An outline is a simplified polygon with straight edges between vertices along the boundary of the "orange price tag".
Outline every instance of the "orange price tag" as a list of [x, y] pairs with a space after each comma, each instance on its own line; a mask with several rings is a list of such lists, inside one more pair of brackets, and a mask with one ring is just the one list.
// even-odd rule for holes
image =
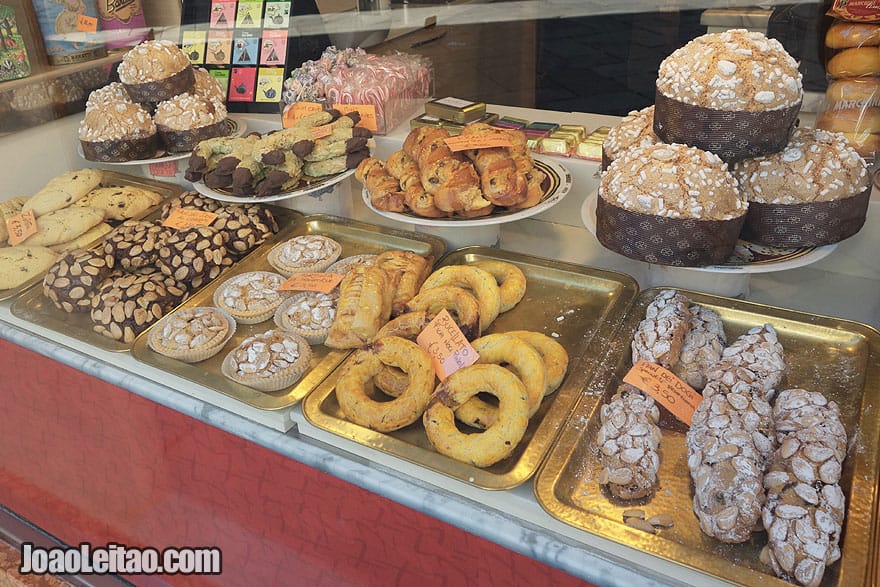
[[356, 126], [364, 128], [374, 132], [378, 130], [377, 118], [375, 105], [369, 104], [364, 105], [354, 104], [333, 104], [333, 108], [337, 110], [343, 115], [353, 112], [358, 112], [361, 116], [361, 120]]
[[174, 177], [177, 172], [177, 161], [164, 161], [166, 162], [150, 163], [149, 166], [149, 173], [154, 177]]
[[332, 135], [333, 129], [331, 125], [327, 124], [320, 126], [311, 128], [312, 138], [314, 139], [318, 139], [326, 137]]
[[485, 136], [459, 136], [446, 138], [445, 141], [448, 147], [453, 151], [457, 151], [497, 147], [510, 147], [513, 145], [511, 139], [499, 133], [485, 133]]
[[631, 369], [624, 378], [625, 382], [638, 388], [651, 396], [684, 423], [690, 425], [695, 410], [702, 400], [702, 396], [674, 374], [661, 366], [641, 359]]
[[97, 32], [98, 20], [97, 18], [88, 16], [88, 15], [80, 13], [77, 17], [77, 32], [95, 33]]
[[323, 293], [330, 293], [341, 281], [345, 276], [341, 274], [329, 273], [301, 273], [292, 275], [277, 289], [283, 291], [313, 291]]
[[184, 208], [180, 207], [173, 210], [161, 225], [177, 229], [183, 229], [201, 226], [210, 226], [217, 217], [216, 213], [209, 212], [192, 208]]
[[441, 381], [456, 371], [473, 364], [479, 359], [479, 355], [469, 343], [449, 313], [444, 309], [435, 317], [417, 337], [417, 342], [422, 349], [426, 351], [431, 358], [433, 368]]
[[291, 127], [302, 118], [308, 115], [323, 111], [323, 105], [316, 102], [295, 102], [286, 106], [282, 114], [282, 125], [285, 129]]
[[10, 245], [18, 245], [34, 234], [38, 231], [36, 220], [33, 210], [30, 209], [26, 211], [6, 218], [6, 224], [9, 235], [8, 240]]

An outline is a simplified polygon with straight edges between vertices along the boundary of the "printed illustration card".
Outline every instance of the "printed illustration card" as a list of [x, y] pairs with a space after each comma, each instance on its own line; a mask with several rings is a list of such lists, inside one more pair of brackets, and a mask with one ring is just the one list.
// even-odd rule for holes
[[232, 56], [233, 36], [233, 31], [229, 30], [210, 30], [207, 35], [207, 47], [205, 59], [205, 64], [222, 65], [227, 65], [231, 63]]
[[0, 81], [22, 78], [31, 75], [31, 65], [23, 36], [22, 23], [19, 22], [13, 7], [0, 5]]
[[259, 67], [259, 76], [255, 101], [260, 102], [276, 102], [280, 99], [284, 77], [284, 68], [280, 68]]
[[257, 70], [255, 67], [233, 67], [231, 72], [230, 81], [230, 87], [227, 100], [230, 102], [253, 102], [255, 98], [255, 86]]
[[237, 65], [255, 65], [258, 63], [259, 53], [260, 37], [258, 32], [244, 31], [236, 31], [233, 42], [232, 64]]
[[224, 93], [224, 96], [228, 99], [229, 95], [230, 69], [209, 69], [209, 73], [218, 81]]
[[288, 32], [285, 30], [264, 30], [262, 40], [260, 58], [260, 64], [270, 66], [283, 66], [285, 62], [287, 50]]
[[206, 32], [202, 31], [184, 31], [181, 47], [183, 51], [187, 56], [192, 64], [197, 65], [201, 64], [205, 62], [205, 54]]
[[235, 24], [237, 1], [233, 0], [213, 0], [210, 15], [210, 27], [213, 29], [230, 29], [234, 28]]
[[253, 28], [258, 29], [262, 27], [262, 18], [263, 0], [239, 0], [238, 5], [236, 19], [236, 28]]
[[268, 0], [266, 3], [265, 15], [263, 25], [265, 29], [282, 29], [287, 30], [290, 23], [291, 1], [278, 1]]

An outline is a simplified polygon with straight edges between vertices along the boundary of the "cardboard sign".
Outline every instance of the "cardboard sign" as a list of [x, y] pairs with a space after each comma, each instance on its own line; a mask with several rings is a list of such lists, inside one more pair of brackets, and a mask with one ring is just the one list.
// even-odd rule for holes
[[458, 151], [497, 147], [511, 147], [513, 144], [510, 138], [500, 133], [483, 133], [479, 135], [449, 137], [445, 139], [447, 145], [453, 152]]
[[449, 313], [444, 309], [435, 317], [417, 337], [417, 342], [422, 349], [426, 351], [431, 358], [433, 368], [439, 379], [443, 381], [455, 371], [473, 364], [479, 359], [479, 355], [469, 343]]
[[166, 162], [150, 163], [149, 166], [149, 172], [152, 177], [174, 177], [177, 173], [177, 166], [176, 161], [164, 161]]
[[361, 120], [356, 126], [361, 127], [374, 132], [378, 130], [377, 118], [375, 106], [371, 104], [364, 105], [352, 104], [333, 104], [332, 108], [337, 110], [343, 115], [353, 112], [358, 112], [361, 116]]
[[217, 217], [216, 213], [209, 212], [192, 208], [175, 208], [169, 215], [161, 225], [177, 229], [183, 229], [201, 226], [210, 226]]
[[294, 126], [299, 120], [308, 115], [317, 113], [323, 111], [323, 105], [316, 102], [295, 102], [286, 106], [282, 114], [282, 127], [287, 128]]
[[280, 291], [311, 291], [323, 293], [330, 293], [341, 281], [345, 276], [341, 274], [329, 273], [300, 273], [293, 275], [284, 282], [278, 289]]
[[311, 128], [312, 139], [318, 139], [323, 138], [331, 135], [333, 131], [332, 125], [327, 124], [320, 126]]
[[624, 382], [636, 387], [649, 395], [666, 408], [681, 421], [690, 425], [695, 410], [703, 398], [688, 385], [674, 374], [661, 366], [641, 359], [632, 368], [624, 378]]
[[90, 16], [81, 13], [77, 15], [77, 32], [93, 33], [97, 33], [98, 19]]
[[14, 246], [19, 244], [38, 231], [36, 220], [33, 210], [30, 209], [26, 211], [6, 218], [6, 224], [9, 235], [8, 240], [10, 245]]

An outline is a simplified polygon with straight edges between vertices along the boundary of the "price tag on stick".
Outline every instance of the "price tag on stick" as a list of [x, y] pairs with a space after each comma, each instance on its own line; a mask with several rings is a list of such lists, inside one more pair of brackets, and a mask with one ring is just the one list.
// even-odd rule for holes
[[457, 370], [475, 363], [479, 358], [478, 354], [468, 341], [445, 308], [435, 317], [417, 337], [417, 344], [431, 356], [432, 365], [438, 377], [442, 381]]
[[33, 210], [30, 209], [26, 211], [6, 218], [6, 225], [9, 236], [8, 238], [9, 244], [14, 246], [21, 243], [38, 231], [36, 220]]
[[674, 374], [661, 366], [641, 359], [632, 368], [624, 378], [624, 382], [634, 386], [651, 396], [680, 420], [690, 426], [694, 411], [703, 398], [688, 385]]
[[340, 283], [344, 276], [342, 274], [328, 273], [301, 273], [292, 275], [277, 289], [283, 291], [313, 291], [323, 293], [330, 293]]

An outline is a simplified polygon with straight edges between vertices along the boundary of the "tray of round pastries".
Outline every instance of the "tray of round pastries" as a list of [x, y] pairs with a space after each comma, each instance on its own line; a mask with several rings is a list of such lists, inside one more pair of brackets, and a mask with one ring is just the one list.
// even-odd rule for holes
[[[485, 247], [468, 247], [449, 253], [420, 287], [418, 295], [374, 336], [371, 343], [355, 352], [302, 403], [305, 417], [317, 427], [482, 488], [500, 490], [522, 485], [535, 472], [599, 360], [614, 329], [637, 292], [637, 284], [627, 275]], [[424, 324], [443, 308], [447, 310], [479, 356], [477, 363], [464, 366], [439, 383], [426, 354], [411, 339], [428, 328]], [[388, 368], [394, 366], [406, 372], [401, 385], [396, 384]]]
[[[346, 274], [361, 265], [371, 265], [381, 255], [408, 255], [421, 260], [427, 270], [445, 251], [445, 243], [435, 237], [368, 224], [330, 215], [313, 215], [286, 227], [268, 242], [211, 284], [202, 289], [135, 341], [131, 353], [136, 359], [260, 409], [279, 410], [296, 404], [326, 378], [350, 353], [349, 349], [324, 344], [337, 312], [338, 287], [327, 293], [278, 289], [292, 275], [303, 273], [311, 275]], [[208, 352], [191, 352], [204, 350], [210, 340], [213, 344]]]
[[[720, 581], [749, 585], [853, 586], [874, 584], [878, 534], [877, 505], [880, 379], [880, 333], [868, 325], [691, 291], [655, 288], [641, 292], [612, 342], [602, 366], [584, 391], [535, 480], [538, 503], [554, 517], [583, 530], [699, 571]], [[701, 394], [689, 399], [662, 386], [656, 398], [642, 391], [646, 380], [629, 373], [636, 360], [666, 382], [670, 371]], [[688, 426], [660, 403], [664, 395], [696, 407]]]
[[[136, 337], [195, 292], [251, 253], [265, 241], [273, 239], [279, 228], [298, 221], [303, 215], [287, 208], [258, 205], [226, 205], [173, 186], [175, 195], [139, 218], [123, 221], [95, 243], [59, 255], [38, 280], [39, 284], [21, 294], [12, 304], [11, 311], [17, 317], [110, 352], [128, 352]], [[170, 217], [180, 209], [209, 215], [200, 217], [204, 225], [176, 228], [165, 226], [166, 222], [176, 223]], [[150, 180], [142, 180], [151, 184], [159, 184]]]

